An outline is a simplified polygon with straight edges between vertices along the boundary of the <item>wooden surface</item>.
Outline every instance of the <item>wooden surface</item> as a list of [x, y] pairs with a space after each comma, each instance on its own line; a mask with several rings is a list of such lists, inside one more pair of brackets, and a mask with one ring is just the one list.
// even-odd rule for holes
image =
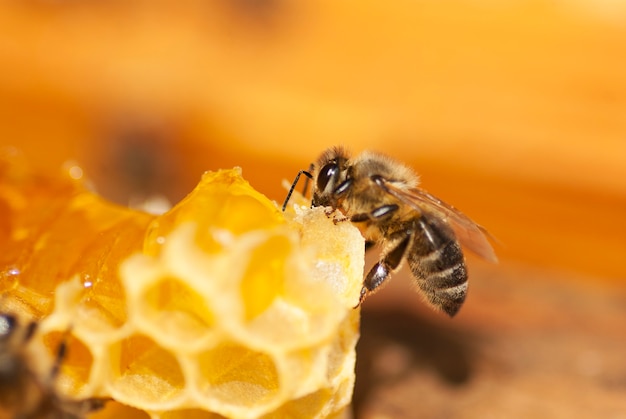
[[452, 417], [623, 417], [626, 386], [625, 334], [626, 240], [626, 7], [621, 2], [524, 0], [508, 2], [465, 0], [344, 1], [255, 0], [90, 2], [28, 0], [3, 2], [0, 11], [0, 145], [17, 146], [31, 163], [55, 171], [67, 160], [76, 160], [103, 195], [124, 204], [160, 193], [175, 203], [195, 186], [203, 170], [241, 166], [254, 187], [280, 202], [284, 198], [281, 179], [290, 179], [328, 146], [341, 143], [356, 151], [368, 148], [386, 152], [416, 167], [426, 189], [466, 212], [498, 238], [497, 252], [503, 263], [494, 267], [473, 261], [472, 290], [463, 312], [451, 322], [421, 308], [418, 297], [404, 292], [401, 278], [365, 305], [355, 406], [359, 417]]

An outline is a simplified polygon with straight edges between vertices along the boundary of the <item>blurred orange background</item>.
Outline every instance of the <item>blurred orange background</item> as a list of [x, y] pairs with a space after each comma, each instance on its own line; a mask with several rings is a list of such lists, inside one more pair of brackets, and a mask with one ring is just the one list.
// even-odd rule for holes
[[384, 152], [412, 164], [421, 175], [424, 187], [463, 210], [486, 227], [502, 242], [501, 257], [622, 280], [626, 279], [626, 220], [626, 12], [626, 6], [616, 2], [482, 1], [320, 1], [256, 0], [92, 2], [30, 0], [3, 2], [0, 14], [0, 141], [20, 148], [34, 164], [56, 170], [68, 159], [77, 160], [104, 196], [124, 204], [134, 197], [162, 193], [175, 202], [192, 189], [203, 170], [241, 166], [252, 185], [277, 201], [283, 200], [282, 178], [291, 180], [298, 169], [305, 168], [329, 145], [344, 144], [355, 152], [368, 148]]
[[355, 152], [368, 148], [384, 152], [411, 164], [421, 174], [424, 187], [463, 210], [486, 227], [502, 242], [501, 257], [600, 276], [610, 280], [626, 280], [626, 220], [626, 43], [626, 6], [616, 2], [484, 1], [320, 1], [256, 0], [92, 2], [30, 0], [3, 2], [0, 12], [0, 142], [19, 147], [33, 164], [55, 171], [69, 158], [78, 161], [103, 195], [120, 203], [148, 195], [163, 194], [175, 202], [191, 190], [204, 170], [241, 166], [252, 185], [277, 201], [283, 200], [282, 178], [291, 180], [298, 169], [305, 168], [329, 145], [344, 144]]

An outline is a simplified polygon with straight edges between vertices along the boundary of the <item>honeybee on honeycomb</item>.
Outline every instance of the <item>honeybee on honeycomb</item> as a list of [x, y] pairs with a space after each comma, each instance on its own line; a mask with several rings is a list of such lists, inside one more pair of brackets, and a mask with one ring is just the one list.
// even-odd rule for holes
[[284, 210], [298, 180], [302, 174], [313, 180], [312, 207], [320, 206], [339, 211], [343, 216], [342, 220], [350, 221], [359, 228], [368, 245], [379, 244], [383, 249], [380, 259], [365, 277], [357, 306], [361, 304], [367, 296], [378, 290], [402, 264], [406, 260], [421, 292], [431, 306], [453, 316], [459, 311], [466, 297], [468, 284], [466, 266], [461, 244], [488, 261], [496, 262], [497, 258], [488, 240], [486, 231], [457, 209], [418, 187], [418, 177], [409, 167], [382, 154], [367, 151], [353, 158], [347, 151], [339, 146], [326, 150], [308, 172], [300, 170], [283, 205]]
[[29, 352], [29, 346], [37, 328], [37, 323], [33, 321], [23, 324], [17, 316], [4, 312], [0, 312], [0, 418], [31, 419], [80, 419], [104, 406], [105, 400], [93, 398], [81, 400], [71, 400], [60, 395], [55, 391], [54, 382], [58, 375], [66, 350], [66, 345], [63, 341], [59, 346], [52, 367], [47, 373], [43, 373], [36, 368], [37, 359], [35, 354]]

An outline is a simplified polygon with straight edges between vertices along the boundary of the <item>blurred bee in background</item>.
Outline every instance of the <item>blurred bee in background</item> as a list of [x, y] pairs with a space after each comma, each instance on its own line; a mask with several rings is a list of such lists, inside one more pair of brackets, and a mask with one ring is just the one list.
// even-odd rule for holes
[[65, 356], [66, 348], [65, 342], [60, 344], [51, 371], [46, 376], [35, 368], [37, 359], [28, 350], [29, 344], [36, 331], [37, 323], [32, 321], [22, 325], [18, 318], [11, 314], [0, 312], [0, 418], [35, 419], [77, 419], [84, 418], [87, 414], [103, 407], [105, 401], [101, 399], [72, 400], [63, 398], [55, 392], [53, 384], [59, 372], [61, 363]]
[[496, 256], [486, 237], [487, 231], [456, 209], [418, 187], [418, 177], [410, 168], [386, 156], [372, 152], [365, 152], [352, 159], [344, 148], [336, 147], [325, 151], [309, 171], [299, 171], [283, 205], [283, 212], [301, 175], [313, 180], [312, 207], [323, 206], [341, 212], [345, 218], [358, 227], [365, 238], [367, 248], [375, 244], [382, 245], [381, 258], [365, 276], [357, 308], [367, 296], [373, 293], [406, 261], [422, 293], [433, 307], [453, 316], [457, 313], [466, 298], [468, 282], [464, 256], [461, 249], [460, 243], [488, 261], [497, 262]]

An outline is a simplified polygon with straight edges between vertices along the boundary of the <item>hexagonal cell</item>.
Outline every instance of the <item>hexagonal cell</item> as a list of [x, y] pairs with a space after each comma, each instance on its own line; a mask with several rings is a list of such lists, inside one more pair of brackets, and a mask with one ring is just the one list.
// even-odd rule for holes
[[244, 407], [250, 407], [267, 403], [277, 394], [280, 384], [280, 378], [273, 360], [269, 355], [251, 350], [243, 346], [232, 343], [224, 343], [212, 349], [199, 354], [196, 361], [198, 365], [196, 381], [196, 385], [202, 394], [207, 397], [218, 400], [222, 403]]
[[147, 289], [142, 298], [142, 314], [149, 322], [155, 326], [155, 333], [164, 334], [168, 340], [188, 341], [200, 338], [207, 333], [214, 323], [214, 315], [206, 304], [205, 299], [190, 287], [176, 278], [166, 277]]
[[273, 236], [253, 250], [249, 260], [247, 268], [241, 283], [241, 291], [244, 302], [246, 320], [251, 320], [268, 308], [277, 296], [284, 293], [284, 284], [286, 272], [286, 260], [292, 249], [292, 245], [286, 236]]
[[131, 400], [137, 405], [144, 403], [166, 402], [179, 396], [185, 389], [185, 380], [181, 369], [175, 356], [158, 345], [151, 338], [141, 335], [133, 335], [112, 345], [109, 349], [113, 379], [111, 384], [112, 390], [121, 395], [120, 400]]
[[333, 390], [325, 388], [294, 400], [290, 400], [274, 411], [266, 415], [262, 416], [262, 419], [295, 418], [312, 418], [323, 417], [330, 410], [328, 405], [333, 397]]
[[92, 331], [100, 334], [105, 335], [121, 327], [126, 321], [127, 314], [125, 306], [118, 311], [113, 311], [118, 307], [122, 307], [118, 304], [124, 303], [124, 297], [116, 296], [108, 296], [102, 295], [93, 297], [89, 295], [80, 301], [78, 308], [81, 313], [81, 325], [88, 328]]
[[65, 354], [61, 360], [60, 373], [55, 384], [59, 386], [63, 391], [63, 393], [79, 397], [88, 382], [93, 362], [93, 356], [88, 346], [79, 339], [68, 332], [54, 331], [46, 334], [41, 338], [50, 356], [53, 363], [57, 358], [61, 345], [63, 344], [67, 345]]

